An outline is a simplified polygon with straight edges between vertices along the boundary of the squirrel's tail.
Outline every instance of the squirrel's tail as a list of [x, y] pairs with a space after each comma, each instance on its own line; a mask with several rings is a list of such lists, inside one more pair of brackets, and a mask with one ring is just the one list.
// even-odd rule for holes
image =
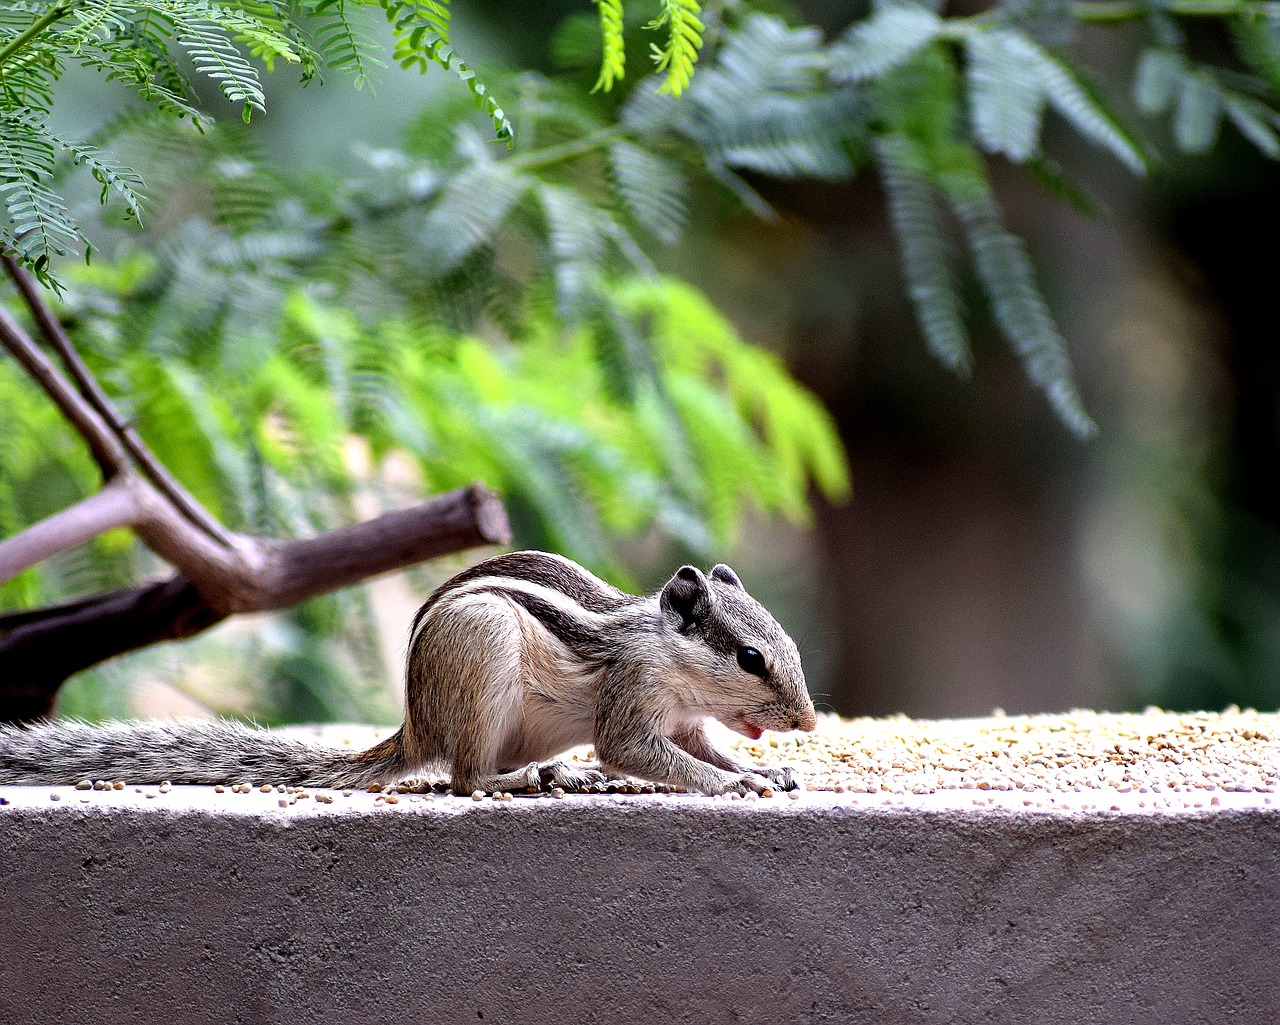
[[97, 725], [62, 720], [25, 726], [0, 726], [0, 784], [73, 784], [84, 779], [146, 784], [165, 782], [195, 784], [243, 783], [330, 787], [359, 787], [398, 780], [414, 767], [405, 761], [400, 731], [366, 751], [348, 752], [230, 721], [132, 721]]

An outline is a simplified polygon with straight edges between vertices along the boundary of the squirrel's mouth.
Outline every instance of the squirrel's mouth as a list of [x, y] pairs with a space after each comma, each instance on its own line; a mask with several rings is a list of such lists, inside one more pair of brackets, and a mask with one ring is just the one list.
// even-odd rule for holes
[[765, 731], [763, 727], [757, 725], [746, 718], [742, 717], [735, 722], [732, 727], [735, 731], [753, 740], [759, 740]]

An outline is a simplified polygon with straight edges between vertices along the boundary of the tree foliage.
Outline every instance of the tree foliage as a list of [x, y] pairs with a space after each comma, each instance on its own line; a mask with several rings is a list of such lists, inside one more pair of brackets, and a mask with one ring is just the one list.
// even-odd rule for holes
[[[1093, 429], [1075, 388], [1060, 337], [1017, 239], [1007, 233], [994, 195], [978, 219], [966, 203], [939, 202], [962, 170], [981, 178], [982, 153], [1007, 158], [1061, 194], [1087, 205], [1088, 199], [1043, 152], [1042, 135], [1048, 112], [1136, 174], [1149, 169], [1152, 152], [1070, 54], [1081, 23], [1144, 22], [1152, 43], [1136, 69], [1133, 100], [1145, 115], [1172, 115], [1173, 141], [1187, 154], [1205, 152], [1226, 122], [1269, 157], [1280, 156], [1280, 118], [1274, 106], [1280, 79], [1280, 15], [1260, 0], [1186, 0], [1174, 5], [1004, 3], [975, 16], [943, 17], [930, 4], [886, 0], [835, 40], [729, 3], [708, 29], [696, 0], [660, 0], [655, 18], [636, 24], [621, 0], [597, 0], [601, 57], [595, 88], [607, 92], [625, 76], [627, 39], [636, 31], [661, 35], [651, 47], [659, 76], [633, 88], [609, 140], [613, 179], [637, 223], [663, 243], [678, 237], [686, 170], [696, 165], [762, 216], [771, 212], [745, 175], [842, 179], [877, 164], [900, 240], [908, 288], [926, 341], [950, 367], [966, 369], [968, 347], [941, 210], [952, 207], [997, 321], [1065, 421], [1081, 435]], [[77, 61], [134, 86], [142, 100], [203, 127], [211, 119], [197, 107], [180, 51], [248, 117], [266, 101], [253, 62], [293, 64], [308, 79], [328, 68], [351, 74], [358, 86], [374, 77], [379, 61], [366, 21], [373, 0], [316, 0], [300, 5], [90, 0], [35, 4], [0, 3], [0, 191], [9, 214], [0, 241], [50, 282], [50, 260], [87, 242], [53, 185], [54, 168], [61, 154], [83, 165], [134, 218], [142, 212], [139, 175], [99, 151], [56, 138], [47, 127], [53, 85], [68, 61]], [[465, 81], [501, 139], [512, 140], [512, 121], [451, 44], [449, 6], [442, 0], [379, 0], [396, 36], [393, 58], [404, 67], [443, 66]], [[430, 217], [428, 229], [457, 228], [440, 270], [457, 267], [521, 199], [519, 179], [491, 158], [467, 172]], [[596, 215], [585, 217], [566, 193], [543, 189], [539, 194], [560, 242], [560, 309], [573, 317], [586, 308], [593, 254], [630, 246]], [[1232, 67], [1198, 63], [1188, 54], [1180, 23], [1188, 18], [1221, 20], [1234, 44]], [[683, 168], [663, 154], [675, 139], [683, 145]], [[713, 61], [694, 77], [694, 64], [707, 48]]]

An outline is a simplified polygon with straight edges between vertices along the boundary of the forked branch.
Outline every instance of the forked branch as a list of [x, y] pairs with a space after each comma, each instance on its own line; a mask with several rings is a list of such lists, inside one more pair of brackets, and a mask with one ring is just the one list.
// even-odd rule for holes
[[133, 429], [122, 417], [83, 361], [62, 325], [46, 301], [41, 286], [9, 256], [0, 254], [0, 259], [26, 304], [44, 337], [58, 354], [81, 396], [98, 414], [114, 434], [143, 475], [182, 515], [211, 539], [228, 547], [232, 545], [231, 533], [199, 504], [163, 466]]

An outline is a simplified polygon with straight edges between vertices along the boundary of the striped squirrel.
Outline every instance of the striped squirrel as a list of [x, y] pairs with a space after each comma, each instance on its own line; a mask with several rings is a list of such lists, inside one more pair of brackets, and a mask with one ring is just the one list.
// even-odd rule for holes
[[[797, 787], [790, 767], [749, 767], [714, 745], [704, 729], [708, 717], [757, 740], [765, 729], [812, 731], [816, 723], [796, 645], [774, 618], [748, 594], [732, 568], [717, 564], [708, 575], [683, 565], [657, 594], [641, 597], [623, 593], [567, 558], [535, 551], [498, 555], [461, 572], [435, 590], [414, 618], [408, 649], [405, 722], [393, 736], [356, 754], [228, 721], [136, 722], [94, 725], [71, 721], [0, 728], [0, 783], [69, 784], [84, 778], [205, 784], [242, 782], [338, 787], [392, 783], [430, 766], [448, 766], [455, 793], [551, 786], [582, 787], [615, 775], [631, 775], [710, 794]], [[555, 759], [570, 747], [593, 743], [600, 763], [597, 769]]]

